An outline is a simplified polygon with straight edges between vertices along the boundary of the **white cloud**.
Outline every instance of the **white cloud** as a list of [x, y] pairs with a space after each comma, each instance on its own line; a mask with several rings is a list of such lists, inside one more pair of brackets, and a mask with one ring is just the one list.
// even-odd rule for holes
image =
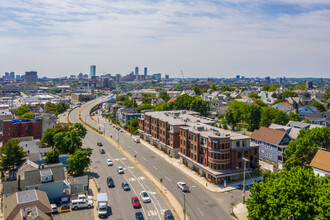
[[[49, 74], [53, 76], [83, 72], [87, 73], [91, 64], [96, 64], [98, 72], [127, 73], [136, 66], [148, 66], [151, 72], [161, 72], [179, 76], [178, 65], [191, 77], [206, 76], [228, 77], [234, 74], [268, 74], [274, 76], [292, 73], [298, 76], [313, 74], [319, 75], [329, 70], [330, 66], [325, 58], [330, 56], [330, 29], [330, 11], [326, 9], [308, 10], [299, 14], [283, 14], [272, 17], [267, 16], [254, 10], [253, 4], [261, 4], [260, 1], [251, 1], [249, 7], [234, 7], [233, 5], [219, 4], [209, 1], [176, 1], [172, 0], [162, 1], [117, 1], [95, 0], [91, 1], [77, 0], [36, 0], [32, 1], [14, 0], [0, 1], [0, 8], [6, 8], [5, 20], [1, 21], [0, 14], [0, 48], [0, 59], [4, 61], [0, 68], [0, 72], [15, 70], [18, 74], [34, 68], [44, 75]], [[283, 0], [279, 2], [303, 4], [306, 8], [309, 1]], [[244, 0], [236, 0], [231, 2], [247, 2]], [[318, 4], [326, 1], [317, 0]], [[218, 75], [220, 73], [228, 75]]]

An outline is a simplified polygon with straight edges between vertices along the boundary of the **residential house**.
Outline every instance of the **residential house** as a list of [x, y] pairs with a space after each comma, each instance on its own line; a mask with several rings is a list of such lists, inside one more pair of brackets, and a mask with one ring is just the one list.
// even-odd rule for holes
[[246, 98], [248, 99], [235, 99], [235, 101], [244, 102], [248, 104], [253, 104], [254, 101], [250, 98]]
[[7, 109], [3, 110], [0, 110], [0, 132], [3, 132], [3, 122], [9, 120], [13, 120], [14, 118], [13, 114]]
[[278, 103], [272, 106], [273, 108], [283, 111], [288, 114], [288, 113], [294, 109], [292, 105], [291, 105], [287, 102], [280, 102], [282, 103]]
[[180, 95], [186, 94], [190, 96], [194, 96], [197, 94], [193, 91], [195, 90], [183, 90], [181, 94]]
[[9, 220], [33, 220], [31, 219], [40, 220], [52, 220], [51, 216], [52, 210], [50, 203], [45, 192], [38, 190], [33, 189], [31, 190], [21, 191], [17, 192], [3, 200], [3, 215], [4, 219]]
[[285, 160], [284, 150], [288, 145], [291, 140], [291, 138], [288, 134], [284, 129], [273, 129], [265, 127], [260, 127], [260, 129], [254, 130], [251, 136], [251, 141], [259, 145], [259, 163], [264, 169], [268, 169], [274, 171], [279, 169], [281, 170]]
[[116, 118], [117, 112], [119, 109], [123, 107], [124, 106], [122, 106], [118, 103], [116, 103], [110, 106], [110, 117], [112, 118]]
[[168, 103], [175, 102], [177, 98], [178, 97], [173, 97], [169, 99]]
[[315, 175], [319, 175], [321, 177], [328, 175], [330, 175], [330, 152], [319, 149], [310, 164], [310, 165], [312, 168], [315, 174]]
[[165, 101], [161, 98], [159, 97], [155, 97], [157, 98], [153, 98], [151, 101], [151, 105], [156, 106], [154, 105], [160, 104]]
[[300, 129], [306, 129], [310, 128], [310, 125], [312, 124], [306, 123], [295, 121], [289, 121], [286, 126]]
[[89, 188], [89, 177], [86, 175], [82, 176], [73, 178], [69, 178], [68, 181], [70, 185], [70, 194], [72, 195], [82, 193], [88, 192]]
[[24, 191], [25, 190], [37, 189], [46, 192], [49, 199], [59, 198], [65, 195], [70, 195], [70, 186], [67, 180], [67, 169], [61, 164], [43, 165], [36, 168], [36, 164], [30, 161], [29, 163], [21, 167], [22, 170], [19, 169], [17, 173], [17, 180], [13, 181], [3, 182], [3, 194], [4, 198], [5, 198], [20, 190]]
[[119, 121], [122, 125], [127, 123], [128, 120], [135, 119], [139, 119], [141, 117], [141, 113], [137, 112], [136, 108], [122, 108], [118, 109], [118, 110], [116, 114], [116, 118], [118, 122]]
[[298, 138], [300, 130], [300, 128], [291, 127], [277, 124], [272, 123], [269, 127], [269, 128], [274, 129], [284, 129], [290, 137], [292, 140], [296, 140]]
[[309, 119], [312, 123], [317, 125], [326, 126], [330, 127], [330, 112], [323, 112], [317, 111], [313, 114], [305, 114], [305, 118]]
[[56, 122], [57, 122], [57, 118], [56, 115], [55, 115], [51, 113], [38, 113], [40, 114], [36, 114], [36, 119], [41, 119], [42, 121], [42, 136], [48, 128], [55, 128]]
[[297, 97], [289, 97], [284, 100], [286, 101], [291, 105], [295, 108], [293, 109], [298, 109], [301, 104], [302, 103], [301, 98]]

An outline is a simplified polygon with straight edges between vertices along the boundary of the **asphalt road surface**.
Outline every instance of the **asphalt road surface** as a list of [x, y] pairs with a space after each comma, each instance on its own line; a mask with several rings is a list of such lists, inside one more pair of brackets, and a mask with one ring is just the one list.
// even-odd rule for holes
[[[89, 130], [83, 141], [83, 148], [90, 148], [93, 150], [91, 167], [91, 175], [93, 175], [97, 182], [100, 188], [100, 193], [104, 192], [108, 194], [109, 203], [108, 216], [109, 219], [135, 219], [135, 212], [141, 211], [146, 219], [155, 220], [163, 219], [163, 213], [168, 207], [163, 197], [157, 192], [155, 188], [141, 172], [114, 147], [100, 135], [93, 131]], [[135, 195], [138, 197], [141, 191], [147, 191], [151, 199], [151, 203], [144, 203], [140, 200], [142, 208], [138, 209], [134, 209], [130, 199]], [[79, 122], [77, 117], [79, 109], [74, 109], [70, 115], [70, 120], [73, 122]], [[114, 179], [115, 184], [115, 188], [107, 188], [106, 180], [109, 175]], [[130, 191], [124, 191], [121, 185], [123, 182], [128, 182], [131, 189]], [[118, 174], [117, 169], [118, 165], [124, 168], [124, 174]], [[113, 162], [113, 166], [107, 166], [106, 161], [109, 157]], [[105, 154], [99, 153], [101, 148], [105, 149]], [[102, 142], [103, 146], [101, 147], [97, 146], [97, 142]]]
[[[162, 178], [164, 186], [173, 194], [183, 207], [184, 201], [183, 193], [177, 188], [176, 183], [180, 181], [186, 182], [188, 186], [196, 186], [190, 190], [192, 192], [185, 194], [186, 202], [186, 210], [190, 220], [206, 219], [210, 220], [215, 219], [234, 219], [230, 214], [228, 207], [240, 200], [240, 192], [228, 193], [219, 193], [211, 192], [201, 186], [193, 179], [187, 176], [179, 170], [165, 161], [157, 154], [151, 151], [141, 144], [135, 143], [129, 135], [122, 133], [118, 133], [118, 131], [107, 123], [100, 120], [101, 124], [97, 124], [89, 118], [88, 114], [93, 105], [91, 105], [82, 111], [81, 119], [87, 120], [87, 123], [104, 132], [104, 125], [105, 127], [105, 132], [107, 136], [112, 136], [117, 141], [118, 137], [121, 146], [132, 155], [136, 155], [137, 160], [153, 174], [158, 179]], [[99, 140], [103, 137], [95, 133], [88, 135], [85, 139], [90, 144], [96, 143]], [[78, 108], [70, 114], [71, 121], [77, 121]], [[106, 150], [106, 153], [115, 148], [108, 143]], [[103, 169], [99, 171], [103, 174], [101, 176], [105, 178], [107, 169]], [[106, 162], [101, 159], [96, 160], [104, 163]], [[92, 168], [95, 166], [95, 161], [93, 161]], [[116, 156], [112, 158], [120, 159], [121, 158]], [[100, 157], [105, 160], [107, 157]], [[124, 160], [124, 164], [129, 162]], [[118, 179], [116, 175], [114, 179]], [[103, 178], [100, 182], [104, 182]], [[118, 161], [119, 164], [123, 161]], [[93, 155], [97, 155], [98, 152]]]

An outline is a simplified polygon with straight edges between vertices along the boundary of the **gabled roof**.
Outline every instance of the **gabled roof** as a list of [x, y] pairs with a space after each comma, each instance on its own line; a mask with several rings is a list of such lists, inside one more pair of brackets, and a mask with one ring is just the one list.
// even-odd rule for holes
[[256, 130], [255, 129], [250, 138], [272, 144], [279, 145], [282, 140], [286, 134], [286, 131], [283, 129], [273, 129], [265, 127], [260, 127], [260, 129]]
[[330, 152], [322, 150], [318, 150], [316, 154], [310, 164], [311, 167], [319, 169], [327, 172], [330, 173]]
[[170, 103], [176, 101], [177, 97], [173, 97], [167, 102]]

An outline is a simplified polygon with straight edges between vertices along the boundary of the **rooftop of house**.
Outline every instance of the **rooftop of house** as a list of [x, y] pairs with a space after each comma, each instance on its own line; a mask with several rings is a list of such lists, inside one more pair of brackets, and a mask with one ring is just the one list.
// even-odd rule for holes
[[299, 138], [298, 137], [300, 129], [298, 128], [291, 127], [277, 124], [275, 124], [274, 123], [270, 125], [269, 128], [274, 129], [283, 129], [288, 133], [291, 138], [295, 140], [295, 139]]
[[322, 150], [319, 149], [313, 159], [310, 164], [311, 167], [319, 169], [327, 172], [330, 173], [330, 152]]
[[88, 184], [89, 179], [90, 178], [86, 175], [82, 176], [73, 178], [68, 178], [67, 182], [68, 181], [70, 184]]
[[48, 220], [51, 218], [44, 213], [51, 213], [52, 209], [51, 208], [50, 203], [46, 194], [44, 191], [34, 190], [27, 190], [25, 191], [21, 191], [17, 192], [10, 196], [4, 199], [4, 219], [9, 219], [18, 220], [27, 219], [28, 215], [32, 219]]
[[251, 138], [268, 143], [278, 145], [280, 145], [281, 141], [284, 137], [286, 135], [286, 131], [283, 129], [273, 129], [261, 126], [259, 129], [254, 130], [254, 131], [251, 136]]
[[289, 121], [286, 126], [291, 127], [299, 128], [302, 129], [307, 128], [311, 125], [308, 123], [306, 123], [294, 121]]

